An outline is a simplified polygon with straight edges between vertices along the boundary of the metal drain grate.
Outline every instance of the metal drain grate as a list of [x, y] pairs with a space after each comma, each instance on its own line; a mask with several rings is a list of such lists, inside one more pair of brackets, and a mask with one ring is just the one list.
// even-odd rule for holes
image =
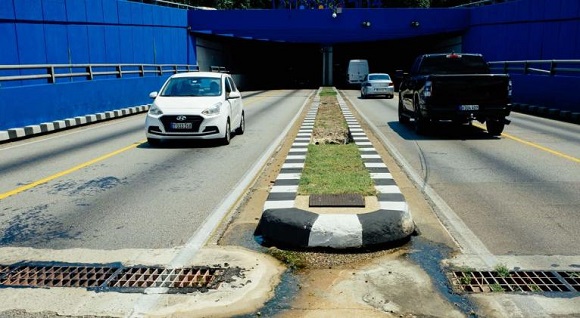
[[580, 272], [558, 272], [558, 273], [575, 291], [580, 292]]
[[216, 288], [220, 281], [217, 279], [224, 270], [216, 268], [186, 268], [170, 269], [160, 268], [134, 267], [124, 269], [119, 278], [111, 282], [111, 287], [132, 287], [146, 288], [150, 287], [169, 288], [194, 288], [198, 289], [203, 288]]
[[31, 287], [97, 287], [103, 284], [115, 273], [116, 269], [109, 267], [94, 267], [72, 266], [24, 266], [9, 267], [7, 271], [0, 280], [0, 285], [8, 286]]
[[147, 288], [167, 288], [169, 293], [187, 293], [195, 291], [206, 291], [210, 289], [217, 289], [221, 283], [240, 273], [240, 268], [204, 267], [170, 268], [137, 266], [133, 267], [125, 267], [119, 264], [111, 265], [56, 264], [21, 263], [13, 265], [0, 265], [0, 287], [81, 287], [103, 291], [111, 289], [120, 292], [142, 292]]
[[506, 276], [505, 272], [501, 274], [496, 271], [455, 271], [448, 275], [455, 292], [481, 293], [488, 292], [568, 292], [579, 291], [580, 285], [580, 272], [561, 272], [539, 271], [510, 271]]
[[321, 194], [317, 195], [310, 195], [309, 200], [309, 207], [358, 207], [365, 208], [365, 201], [363, 196], [359, 194]]

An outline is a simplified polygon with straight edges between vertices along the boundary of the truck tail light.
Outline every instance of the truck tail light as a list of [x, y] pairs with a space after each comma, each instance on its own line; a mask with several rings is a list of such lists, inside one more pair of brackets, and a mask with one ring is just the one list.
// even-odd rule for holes
[[512, 95], [512, 82], [513, 81], [509, 80], [508, 85], [508, 96], [511, 97]]
[[426, 97], [430, 97], [432, 93], [432, 82], [430, 81], [426, 81], [424, 86], [423, 95]]

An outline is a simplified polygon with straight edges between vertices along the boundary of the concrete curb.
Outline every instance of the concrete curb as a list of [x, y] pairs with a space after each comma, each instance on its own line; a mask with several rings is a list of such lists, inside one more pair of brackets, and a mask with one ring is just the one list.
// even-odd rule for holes
[[296, 208], [295, 201], [301, 173], [304, 166], [308, 146], [311, 137], [315, 118], [320, 101], [319, 95], [317, 94], [303, 123], [264, 205], [263, 213], [256, 230], [256, 235], [269, 244], [303, 248], [322, 247], [341, 249], [367, 247], [395, 242], [408, 237], [414, 233], [415, 225], [409, 212], [405, 199], [379, 155], [340, 95], [337, 98], [354, 140], [361, 152], [362, 159], [374, 182], [378, 195], [379, 209], [369, 213], [335, 214], [320, 214]]
[[107, 120], [144, 112], [148, 111], [150, 105], [141, 105], [127, 108], [109, 111], [66, 119], [18, 128], [14, 128], [4, 131], [0, 131], [0, 143], [29, 137], [42, 134], [53, 132], [87, 124], [94, 123]]
[[512, 110], [518, 112], [533, 115], [538, 117], [542, 117], [571, 123], [580, 124], [580, 112], [576, 112], [541, 106], [532, 105], [521, 103], [512, 103]]

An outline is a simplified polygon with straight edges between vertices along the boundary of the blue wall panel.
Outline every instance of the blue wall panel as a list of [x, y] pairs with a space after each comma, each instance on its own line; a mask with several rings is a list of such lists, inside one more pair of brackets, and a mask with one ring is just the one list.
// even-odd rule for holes
[[46, 24], [44, 27], [44, 31], [46, 42], [46, 53], [47, 63], [54, 64], [69, 64], [68, 43], [68, 29], [66, 25], [58, 24]]
[[[155, 6], [149, 5], [143, 5], [142, 8], [143, 20], [143, 24], [148, 25], [154, 25], [155, 23], [154, 14], [154, 10]], [[120, 2], [119, 5], [121, 4]]]
[[[40, 24], [34, 24], [22, 23], [20, 24], [16, 24], [16, 31], [19, 54], [19, 62], [22, 64], [47, 64], [45, 45], [44, 30], [44, 25]], [[36, 74], [39, 71], [31, 70], [21, 70], [21, 75]], [[46, 83], [46, 80], [42, 80], [28, 80], [27, 83], [34, 84]]]
[[134, 24], [140, 25], [144, 23], [143, 20], [143, 5], [133, 2], [129, 2], [130, 6], [131, 19], [131, 23]]
[[118, 27], [114, 26], [104, 26], [104, 35], [106, 40], [105, 44], [105, 48], [106, 52], [105, 58], [108, 63], [121, 61], [121, 47], [120, 32]]
[[16, 19], [23, 20], [36, 20], [40, 21], [43, 19], [42, 4], [41, 0], [14, 0], [15, 15]]
[[70, 22], [86, 22], [87, 18], [86, 7], [86, 0], [66, 0], [65, 5], [66, 5], [67, 19]]
[[[558, 109], [579, 112], [580, 110], [580, 99], [574, 97], [576, 91], [577, 93], [580, 82], [579, 77], [559, 77], [535, 75], [512, 75], [513, 89], [513, 99], [520, 103], [536, 105], [542, 105]], [[551, 92], [549, 95], [545, 92]], [[543, 89], [538, 89], [540, 87]]]
[[4, 1], [0, 1], [0, 19], [6, 19], [11, 20], [15, 18], [15, 16], [13, 0], [2, 0]]
[[133, 49], [133, 61], [145, 61], [145, 51], [148, 49], [147, 44], [148, 40], [145, 37], [144, 27], [132, 27]]
[[103, 21], [106, 23], [111, 24], [115, 24], [119, 23], [119, 17], [118, 10], [117, 1], [105, 0], [103, 3]]
[[66, 11], [65, 0], [42, 0], [42, 4], [43, 16], [44, 21], [66, 21]]
[[120, 27], [120, 40], [121, 58], [120, 63], [136, 63], [133, 56], [134, 47], [133, 46], [133, 38], [132, 33], [133, 35], [132, 29], [135, 28], [130, 26]]
[[[7, 65], [16, 65], [20, 64], [19, 58], [15, 24], [7, 22], [5, 23], [0, 23], [0, 34], [2, 34], [3, 40], [2, 45], [0, 51], [0, 64]], [[0, 70], [0, 76], [20, 75], [20, 70]], [[19, 86], [21, 85], [21, 81], [9, 81], [7, 82], [2, 82], [0, 88], [4, 87]]]
[[144, 44], [144, 47], [142, 53], [142, 60], [145, 61], [153, 61], [154, 59], [154, 50], [153, 52], [154, 44], [154, 38], [153, 27], [144, 27], [142, 28], [141, 29], [143, 38], [142, 36], [141, 40]]
[[85, 64], [90, 62], [89, 51], [88, 34], [87, 25], [67, 25], [69, 38], [68, 39], [69, 45], [70, 63], [75, 64]]
[[87, 18], [87, 22], [98, 23], [103, 23], [104, 21], [103, 0], [88, 0], [86, 3]]
[[20, 64], [19, 59], [19, 54], [17, 38], [16, 33], [16, 24], [8, 22], [4, 22], [0, 24], [0, 33], [2, 36], [2, 40], [0, 43], [1, 47], [0, 52], [0, 64], [11, 64], [13, 65]]
[[131, 2], [118, 2], [118, 19], [120, 24], [131, 24]]
[[88, 26], [88, 32], [89, 54], [90, 58], [89, 59], [90, 63], [95, 64], [101, 64], [111, 62], [106, 60], [106, 41], [105, 37], [104, 26]]
[[63, 119], [150, 103], [148, 96], [149, 92], [158, 90], [168, 75], [164, 77], [152, 77], [117, 80], [108, 80], [74, 83], [68, 83], [49, 85], [26, 86], [15, 88], [0, 89], [0, 130]]

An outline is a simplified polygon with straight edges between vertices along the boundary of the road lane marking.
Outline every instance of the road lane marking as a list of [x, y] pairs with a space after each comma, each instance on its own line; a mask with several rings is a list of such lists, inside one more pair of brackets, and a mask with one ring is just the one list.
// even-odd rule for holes
[[521, 142], [522, 143], [539, 149], [550, 153], [555, 155], [575, 162], [580, 163], [580, 158], [576, 158], [574, 157], [551, 149], [519, 138], [508, 134], [502, 134], [502, 136], [506, 137], [515, 141]]
[[4, 193], [0, 193], [0, 200], [4, 199], [11, 196], [33, 188], [37, 186], [48, 182], [81, 169], [114, 156], [126, 151], [137, 147], [145, 142], [145, 140], [134, 143], [134, 144], [117, 150], [99, 157], [78, 165], [69, 169], [60, 172], [44, 178], [33, 182], [26, 185]]
[[[505, 137], [524, 144], [541, 150], [574, 162], [580, 163], [580, 159], [554, 150], [540, 145], [529, 141], [524, 140], [520, 138], [504, 133], [502, 133], [501, 136]], [[485, 129], [485, 127], [481, 125], [477, 124], [473, 125], [479, 128], [484, 129]]]

